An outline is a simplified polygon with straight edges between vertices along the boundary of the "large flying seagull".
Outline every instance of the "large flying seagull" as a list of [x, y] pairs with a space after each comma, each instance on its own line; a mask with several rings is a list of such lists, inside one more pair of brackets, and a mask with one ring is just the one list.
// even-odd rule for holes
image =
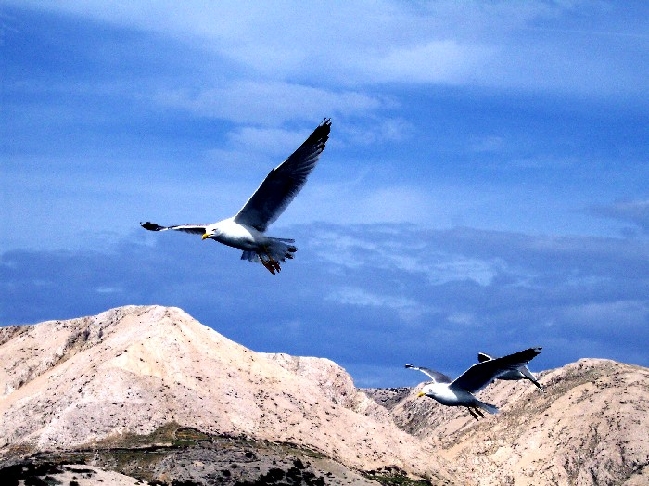
[[267, 229], [282, 213], [302, 188], [323, 151], [330, 132], [331, 120], [326, 118], [298, 149], [282, 163], [270, 172], [253, 195], [248, 200], [241, 210], [234, 216], [213, 224], [190, 224], [163, 226], [151, 222], [140, 223], [146, 230], [155, 231], [176, 230], [201, 235], [203, 240], [209, 238], [231, 247], [243, 250], [241, 259], [252, 262], [259, 261], [273, 274], [281, 270], [280, 263], [293, 258], [293, 253], [298, 249], [293, 245], [294, 239], [272, 237], [264, 235]]
[[526, 350], [475, 364], [470, 367], [460, 376], [454, 380], [443, 374], [427, 368], [406, 364], [405, 367], [418, 370], [424, 373], [432, 379], [432, 383], [426, 384], [419, 393], [418, 397], [427, 396], [444, 405], [451, 406], [465, 406], [474, 418], [484, 417], [480, 409], [484, 410], [492, 414], [497, 414], [500, 410], [495, 406], [479, 400], [472, 394], [483, 389], [497, 378], [508, 372], [517, 370], [528, 363], [541, 352], [541, 348], [531, 348]]

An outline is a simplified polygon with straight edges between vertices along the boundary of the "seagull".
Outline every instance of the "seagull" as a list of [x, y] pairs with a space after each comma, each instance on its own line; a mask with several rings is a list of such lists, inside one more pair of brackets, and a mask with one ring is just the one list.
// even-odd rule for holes
[[[506, 380], [513, 380], [528, 379], [537, 387], [544, 393], [544, 388], [535, 378], [531, 373], [526, 365], [523, 365], [514, 370], [509, 370], [503, 373], [496, 378]], [[479, 363], [489, 361], [495, 359], [487, 354], [482, 352], [478, 352], [477, 358]]]
[[331, 120], [326, 118], [298, 149], [283, 162], [270, 172], [255, 192], [236, 215], [213, 224], [188, 224], [164, 226], [149, 222], [139, 224], [147, 230], [154, 231], [176, 230], [201, 235], [203, 240], [212, 239], [230, 247], [243, 250], [241, 259], [253, 262], [259, 262], [274, 275], [280, 272], [280, 263], [292, 258], [297, 249], [293, 244], [295, 239], [270, 237], [265, 235], [267, 229], [284, 211], [305, 184], [308, 176], [315, 167], [329, 137]]
[[417, 397], [427, 396], [444, 405], [451, 406], [465, 406], [474, 418], [484, 417], [480, 409], [492, 414], [499, 414], [499, 409], [494, 405], [480, 401], [472, 394], [488, 386], [494, 379], [509, 371], [514, 371], [525, 365], [541, 352], [541, 347], [536, 347], [472, 365], [460, 376], [454, 380], [443, 374], [427, 368], [406, 364], [404, 367], [421, 371], [432, 379], [432, 383], [426, 384], [418, 394]]

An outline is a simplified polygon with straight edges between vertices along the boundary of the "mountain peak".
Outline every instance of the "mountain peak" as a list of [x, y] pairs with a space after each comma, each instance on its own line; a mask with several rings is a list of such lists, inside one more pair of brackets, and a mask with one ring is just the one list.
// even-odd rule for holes
[[201, 324], [180, 309], [157, 306], [126, 306], [92, 316], [64, 321], [53, 321], [6, 331], [11, 336], [0, 348], [0, 363], [5, 372], [0, 378], [0, 390], [4, 390], [0, 403], [0, 452], [19, 445], [34, 451], [86, 447], [115, 435], [128, 433], [145, 435], [171, 422], [217, 435], [245, 436], [256, 440], [287, 441], [316, 450], [351, 467], [366, 470], [390, 464], [412, 473], [436, 472], [437, 465], [426, 466], [426, 448], [395, 426], [387, 412], [355, 388], [349, 375], [335, 363], [322, 358], [296, 358], [283, 354], [255, 353]]
[[352, 471], [364, 471], [371, 476], [382, 470], [434, 480], [439, 484], [527, 484], [532, 477], [541, 484], [646, 484], [649, 452], [649, 369], [591, 358], [538, 374], [545, 393], [528, 383], [498, 381], [481, 392], [481, 399], [499, 405], [503, 413], [476, 421], [461, 407], [444, 407], [429, 399], [417, 399], [417, 389], [358, 390], [344, 369], [329, 359], [254, 352], [200, 323], [179, 308], [156, 306], [125, 306], [93, 316], [31, 325], [0, 328], [0, 461], [58, 453], [106, 450], [107, 444], [149, 444], [209, 440], [200, 450], [203, 455], [190, 451], [159, 462], [163, 478], [171, 462], [183, 479], [204, 477], [191, 466], [209, 458], [210, 464], [221, 464], [225, 448], [248, 459], [250, 443], [273, 459], [266, 460], [264, 473], [279, 478], [287, 472], [273, 471], [273, 464], [283, 462], [297, 475], [292, 463], [301, 459], [282, 459], [283, 450], [300, 451], [301, 457], [321, 457], [348, 468], [325, 484], [351, 483], [372, 483]]

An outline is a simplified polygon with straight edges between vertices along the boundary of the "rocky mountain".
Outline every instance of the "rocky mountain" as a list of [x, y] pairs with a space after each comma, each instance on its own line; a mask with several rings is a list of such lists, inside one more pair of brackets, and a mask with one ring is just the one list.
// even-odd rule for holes
[[175, 308], [127, 306], [84, 318], [0, 328], [0, 475], [13, 485], [25, 477], [52, 478], [66, 484], [135, 484], [136, 480], [159, 484], [454, 484], [458, 485], [533, 484], [649, 484], [649, 369], [601, 360], [586, 360], [540, 374], [545, 393], [523, 382], [498, 382], [481, 393], [481, 398], [499, 405], [503, 413], [476, 421], [461, 408], [444, 407], [429, 399], [416, 397], [416, 389], [358, 390], [345, 370], [327, 359], [251, 352]]
[[[245, 462], [260, 455], [254, 448], [268, 449], [270, 443], [282, 444], [305, 465], [304, 456], [330, 459], [330, 465], [319, 464], [324, 473], [361, 478], [355, 471], [397, 471], [416, 476], [444, 477], [441, 464], [430, 460], [432, 449], [396, 426], [386, 410], [355, 388], [347, 372], [328, 359], [300, 358], [279, 354], [255, 353], [230, 340], [176, 308], [128, 306], [90, 317], [25, 326], [0, 328], [0, 454], [8, 459], [38, 454], [154, 446], [177, 442], [178, 430], [198, 431], [200, 440], [190, 434], [190, 442], [207, 444], [211, 439], [236, 439], [235, 448]], [[334, 473], [332, 464], [342, 464], [347, 472]], [[267, 473], [271, 466], [258, 464], [261, 476]], [[256, 441], [255, 447], [246, 449], [244, 441]], [[165, 477], [161, 468], [157, 477]]]
[[444, 459], [450, 476], [463, 478], [461, 484], [490, 485], [504, 484], [523, 485], [565, 484], [584, 485], [649, 485], [649, 369], [600, 359], [583, 359], [578, 362], [540, 374], [539, 381], [545, 385], [545, 392], [541, 392], [528, 381], [498, 381], [480, 393], [481, 400], [500, 405], [501, 414], [477, 421], [461, 408], [443, 407], [426, 398], [417, 398], [416, 391], [407, 389], [383, 390], [367, 390], [366, 393], [389, 410], [396, 424], [402, 429], [434, 446], [439, 459]]

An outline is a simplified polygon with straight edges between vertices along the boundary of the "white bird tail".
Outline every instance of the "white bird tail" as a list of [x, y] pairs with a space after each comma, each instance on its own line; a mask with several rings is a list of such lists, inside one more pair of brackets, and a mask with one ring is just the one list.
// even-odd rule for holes
[[288, 259], [294, 259], [293, 253], [298, 249], [292, 244], [295, 240], [292, 239], [268, 237], [265, 246], [258, 251], [250, 250], [244, 250], [240, 259], [252, 262], [260, 262], [273, 274], [281, 270], [279, 262], [284, 262]]
[[497, 414], [501, 411], [495, 406], [491, 404], [484, 402], [478, 401], [477, 403], [480, 408], [486, 411], [491, 414]]

